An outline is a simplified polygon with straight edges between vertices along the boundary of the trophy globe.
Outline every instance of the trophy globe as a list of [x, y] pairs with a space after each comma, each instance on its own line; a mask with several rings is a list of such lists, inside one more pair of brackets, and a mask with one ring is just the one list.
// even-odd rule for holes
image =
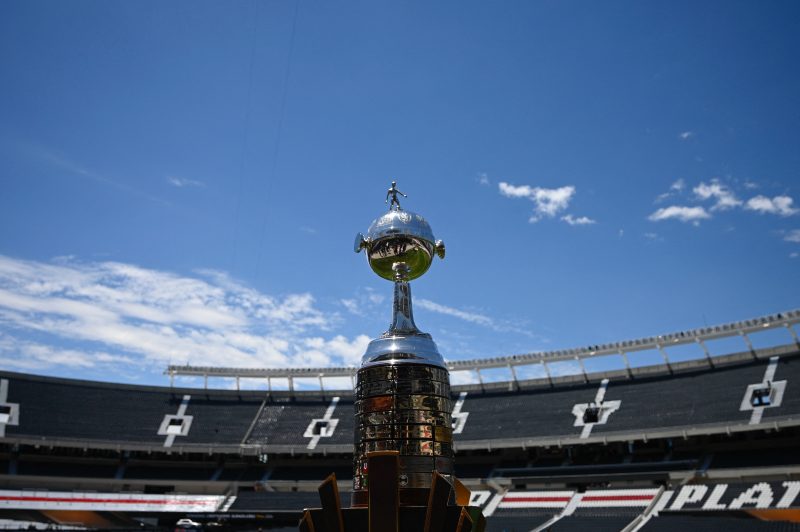
[[362, 360], [362, 367], [372, 364], [396, 361], [415, 362], [444, 367], [444, 362], [430, 335], [419, 331], [414, 322], [409, 281], [419, 278], [428, 271], [435, 255], [443, 259], [445, 255], [445, 244], [440, 240], [436, 240], [429, 224], [422, 215], [401, 209], [397, 194], [406, 196], [396, 188], [394, 180], [386, 198], [387, 204], [391, 200], [389, 211], [373, 221], [365, 235], [358, 232], [353, 250], [357, 252], [365, 251], [370, 268], [380, 277], [395, 282], [393, 318], [390, 328], [379, 338], [371, 342]]

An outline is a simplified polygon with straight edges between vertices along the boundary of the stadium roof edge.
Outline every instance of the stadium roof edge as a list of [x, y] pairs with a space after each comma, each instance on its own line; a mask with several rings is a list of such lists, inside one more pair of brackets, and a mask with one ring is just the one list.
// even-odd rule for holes
[[[800, 308], [770, 315], [719, 325], [636, 339], [577, 348], [467, 360], [449, 361], [447, 365], [450, 371], [476, 371], [480, 380], [480, 370], [507, 368], [512, 372], [513, 381], [517, 380], [514, 367], [542, 364], [550, 379], [547, 364], [562, 361], [578, 361], [586, 376], [583, 360], [610, 355], [621, 355], [629, 374], [631, 369], [626, 355], [641, 351], [659, 351], [667, 368], [671, 368], [669, 356], [665, 349], [688, 344], [700, 344], [709, 362], [712, 356], [704, 342], [729, 337], [741, 337], [746, 348], [756, 357], [754, 348], [748, 336], [750, 334], [783, 327], [789, 331], [796, 345], [800, 349], [800, 340], [793, 326], [800, 323]], [[243, 368], [178, 365], [169, 365], [163, 373], [171, 378], [179, 376], [230, 378], [242, 378], [256, 378], [263, 379], [282, 378], [289, 379], [289, 388], [293, 389], [292, 379], [319, 379], [320, 387], [324, 390], [322, 379], [341, 377], [353, 379], [358, 369], [354, 366], [321, 368]]]
[[[595, 383], [607, 378], [613, 381], [618, 380], [658, 378], [700, 371], [708, 371], [739, 364], [746, 364], [754, 361], [767, 359], [773, 356], [786, 357], [800, 356], [800, 346], [785, 345], [754, 350], [755, 356], [749, 352], [741, 352], [715, 356], [713, 366], [709, 366], [704, 359], [689, 360], [675, 363], [668, 368], [665, 364], [633, 368], [631, 375], [622, 370], [613, 370], [587, 373], [585, 377], [581, 374], [554, 376], [550, 378], [538, 378], [466, 384], [455, 384], [451, 388], [454, 393], [462, 391], [485, 393], [532, 391]], [[53, 383], [102, 388], [177, 394], [203, 394], [221, 397], [237, 397], [262, 398], [266, 395], [290, 398], [319, 400], [343, 394], [349, 397], [353, 390], [329, 389], [307, 389], [281, 390], [213, 388], [204, 388], [124, 383], [68, 378], [0, 370], [0, 378], [23, 379], [28, 381]]]

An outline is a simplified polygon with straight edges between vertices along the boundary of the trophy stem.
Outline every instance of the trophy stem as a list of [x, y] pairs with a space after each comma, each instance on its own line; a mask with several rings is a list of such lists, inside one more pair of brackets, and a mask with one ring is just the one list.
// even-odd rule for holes
[[408, 276], [409, 270], [407, 265], [403, 263], [395, 263], [392, 268], [395, 274], [393, 316], [391, 327], [385, 334], [393, 336], [397, 335], [418, 334], [419, 332], [413, 318], [413, 314], [410, 285], [408, 281]]
[[414, 321], [413, 314], [411, 292], [410, 284], [406, 281], [396, 280], [394, 287], [393, 317], [391, 326], [388, 332], [393, 335], [400, 334], [413, 334], [420, 333]]

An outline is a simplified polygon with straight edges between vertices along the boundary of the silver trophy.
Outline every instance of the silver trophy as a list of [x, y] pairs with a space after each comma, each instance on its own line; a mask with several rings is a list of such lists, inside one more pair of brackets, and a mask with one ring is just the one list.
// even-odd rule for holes
[[429, 269], [435, 254], [444, 259], [444, 243], [435, 240], [429, 225], [422, 216], [402, 210], [397, 195], [405, 197], [393, 181], [385, 197], [390, 210], [374, 221], [365, 236], [358, 233], [354, 251], [365, 250], [370, 267], [380, 276], [395, 283], [392, 325], [389, 330], [369, 344], [357, 375], [355, 411], [356, 416], [353, 490], [350, 508], [342, 509], [335, 474], [331, 474], [319, 487], [321, 508], [305, 510], [299, 526], [300, 532], [399, 532], [403, 531], [484, 532], [486, 523], [479, 506], [469, 506], [471, 492], [453, 476], [452, 409], [448, 370], [430, 335], [419, 331], [413, 318], [409, 281], [421, 276]]
[[397, 195], [405, 196], [393, 182], [385, 197], [390, 209], [372, 223], [366, 235], [358, 234], [355, 243], [355, 252], [365, 250], [370, 267], [380, 277], [394, 282], [393, 318], [389, 330], [370, 342], [358, 372], [356, 390], [356, 415], [353, 506], [366, 504], [369, 475], [367, 468], [367, 454], [380, 451], [399, 451], [399, 481], [400, 505], [417, 505], [426, 503], [433, 471], [449, 477], [453, 471], [451, 400], [448, 370], [431, 336], [419, 330], [414, 322], [409, 281], [418, 278], [428, 270], [435, 255], [445, 258], [445, 245], [435, 238], [429, 224], [422, 216], [402, 209]]

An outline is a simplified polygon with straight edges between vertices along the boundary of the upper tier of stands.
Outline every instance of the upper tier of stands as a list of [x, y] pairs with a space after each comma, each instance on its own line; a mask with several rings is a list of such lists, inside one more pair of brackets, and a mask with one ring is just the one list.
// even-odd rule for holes
[[[169, 446], [176, 451], [211, 451], [225, 453], [291, 452], [296, 453], [351, 453], [354, 429], [353, 400], [351, 392], [280, 392], [186, 389], [122, 385], [51, 378], [0, 372], [0, 379], [8, 380], [6, 404], [18, 405], [18, 415], [12, 424], [9, 419], [0, 426], [0, 441], [120, 449], [155, 449]], [[466, 391], [460, 415], [464, 428], [454, 436], [457, 450], [646, 439], [697, 434], [745, 431], [771, 427], [800, 425], [800, 354], [795, 351], [773, 361], [773, 383], [785, 381], [781, 405], [760, 410], [760, 418], [741, 406], [749, 386], [763, 383], [770, 359], [758, 359], [659, 376], [613, 379], [603, 384], [599, 382], [568, 383], [509, 391]], [[594, 402], [600, 389], [604, 389], [603, 408], [612, 407], [606, 419], [585, 427], [581, 409]], [[330, 436], [313, 437], [312, 420], [323, 418], [335, 395], [339, 397], [331, 419], [338, 423]], [[177, 416], [185, 431], [171, 436], [163, 431], [166, 416]]]

